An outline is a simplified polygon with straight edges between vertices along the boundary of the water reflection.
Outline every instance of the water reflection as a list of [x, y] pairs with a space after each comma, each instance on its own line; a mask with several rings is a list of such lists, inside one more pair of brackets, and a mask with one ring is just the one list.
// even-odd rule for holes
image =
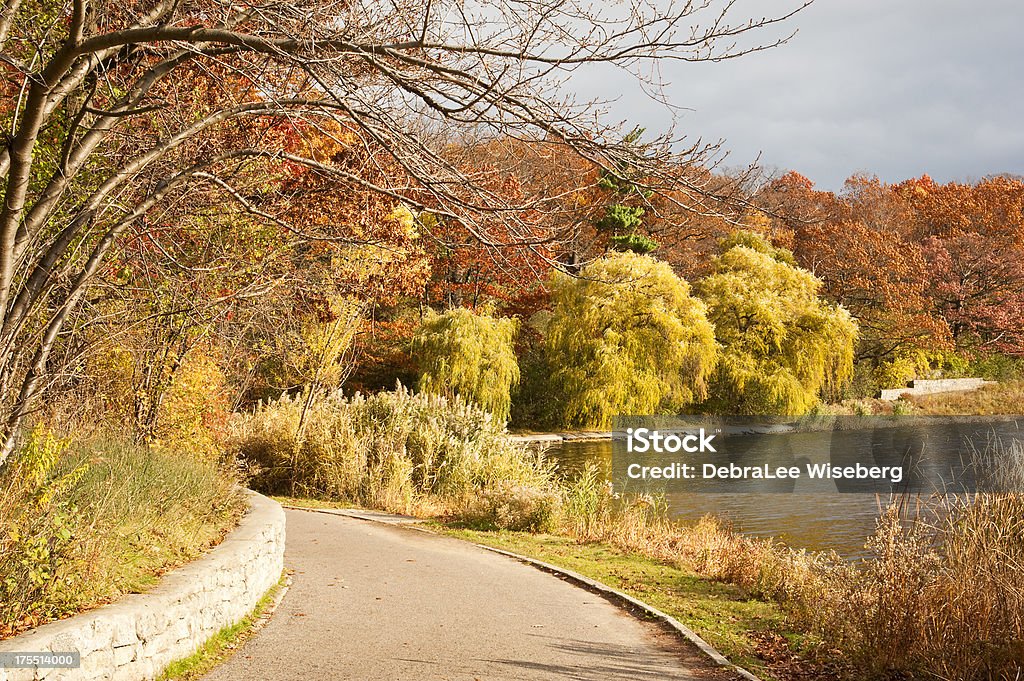
[[[722, 484], [717, 492], [669, 491], [666, 496], [671, 516], [693, 521], [710, 512], [731, 521], [737, 529], [753, 536], [775, 536], [793, 547], [834, 551], [851, 558], [863, 555], [865, 539], [872, 533], [879, 510], [902, 492], [896, 487], [889, 493], [842, 494], [835, 491], [837, 484], [845, 492], [865, 491], [863, 481], [853, 480], [787, 480], [777, 479], [745, 492], [735, 484]], [[764, 459], [773, 465], [799, 465], [820, 459], [822, 452], [829, 452], [832, 464], [873, 461], [882, 466], [913, 460], [916, 466], [908, 472], [909, 482], [941, 478], [967, 446], [984, 450], [994, 438], [1007, 443], [1024, 440], [1018, 421], [1001, 419], [966, 423], [935, 423], [907, 428], [778, 434], [751, 439], [748, 449], [761, 448]], [[596, 464], [604, 479], [613, 479], [613, 445], [611, 441], [568, 441], [550, 448], [548, 454], [558, 462], [561, 474], [573, 478], [588, 464]], [[818, 489], [812, 485], [827, 485], [830, 489]], [[738, 446], [732, 439], [729, 450]]]

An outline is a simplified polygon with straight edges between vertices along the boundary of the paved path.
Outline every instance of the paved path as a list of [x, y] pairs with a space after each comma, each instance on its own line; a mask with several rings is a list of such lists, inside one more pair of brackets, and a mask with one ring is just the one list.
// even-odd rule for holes
[[389, 526], [328, 514], [289, 510], [288, 515], [286, 564], [294, 570], [293, 584], [269, 624], [226, 663], [206, 677], [211, 681], [313, 681], [347, 679], [391, 681], [541, 679], [663, 681], [730, 678], [671, 636], [620, 611], [604, 599], [516, 561], [480, 549], [468, 543], [399, 526]]

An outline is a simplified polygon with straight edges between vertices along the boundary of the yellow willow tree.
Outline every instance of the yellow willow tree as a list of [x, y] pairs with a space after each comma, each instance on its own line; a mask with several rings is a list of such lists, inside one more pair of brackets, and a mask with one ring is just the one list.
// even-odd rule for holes
[[809, 272], [794, 265], [792, 253], [772, 246], [760, 237], [745, 233], [723, 241], [723, 253], [715, 259], [714, 273], [698, 283], [698, 293], [708, 305], [708, 317], [714, 325], [716, 337], [722, 348], [722, 356], [714, 374], [709, 398], [702, 408], [719, 413], [754, 415], [802, 415], [817, 404], [823, 392], [834, 394], [852, 375], [857, 324], [844, 308], [828, 304], [817, 296], [822, 282]]
[[669, 265], [646, 255], [619, 253], [604, 257], [584, 267], [577, 278], [557, 273], [551, 281], [553, 310], [546, 329], [545, 342], [554, 400], [559, 404], [557, 416], [567, 426], [608, 428], [614, 415], [639, 415], [659, 413], [675, 413], [707, 397], [707, 380], [716, 362], [717, 346], [704, 304], [690, 294], [690, 286], [673, 272]]
[[519, 384], [520, 375], [514, 344], [519, 328], [517, 320], [477, 313], [465, 308], [457, 308], [441, 314], [431, 312], [416, 331], [413, 340], [413, 349], [421, 369], [419, 388], [425, 392], [446, 395], [457, 395], [477, 404], [500, 419], [507, 420], [511, 409], [511, 391]]

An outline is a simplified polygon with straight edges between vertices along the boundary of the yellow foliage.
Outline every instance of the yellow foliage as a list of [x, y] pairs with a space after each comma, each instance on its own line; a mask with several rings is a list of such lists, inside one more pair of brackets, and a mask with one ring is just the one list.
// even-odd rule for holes
[[282, 378], [286, 381], [319, 390], [323, 388], [335, 388], [341, 383], [348, 365], [346, 358], [353, 346], [363, 309], [363, 303], [353, 298], [337, 296], [330, 300], [330, 317], [326, 319], [308, 318], [300, 321], [292, 331], [281, 335], [281, 349], [288, 375]]
[[401, 228], [407, 238], [414, 240], [418, 239], [420, 235], [418, 230], [416, 217], [408, 207], [403, 204], [399, 204], [391, 214], [391, 218], [396, 221]]
[[135, 391], [133, 385], [134, 359], [130, 350], [115, 344], [104, 344], [86, 356], [85, 366], [88, 388], [86, 392], [90, 392], [99, 398], [104, 412], [115, 422], [124, 422], [131, 419], [134, 411]]
[[519, 384], [520, 374], [513, 344], [520, 328], [516, 319], [502, 318], [459, 308], [440, 314], [431, 312], [418, 329], [413, 339], [413, 347], [422, 370], [419, 386], [422, 391], [449, 396], [458, 395], [478, 405], [503, 421], [508, 419], [511, 406], [511, 390]]
[[715, 373], [711, 398], [705, 406], [721, 413], [764, 415], [802, 415], [816, 405], [822, 392], [834, 393], [852, 377], [856, 323], [844, 308], [827, 304], [817, 296], [821, 283], [812, 273], [790, 264], [788, 251], [776, 249], [759, 239], [738, 239], [715, 261], [715, 272], [700, 283], [699, 292], [708, 306], [708, 315], [715, 327], [716, 338], [723, 348], [722, 358]]
[[554, 310], [546, 325], [546, 347], [553, 391], [560, 401], [559, 416], [565, 425], [607, 428], [613, 416], [673, 413], [707, 397], [707, 381], [718, 355], [713, 329], [707, 318], [704, 304], [690, 295], [689, 284], [675, 275], [668, 265], [649, 256], [619, 252], [600, 259], [583, 268], [578, 278], [556, 273], [551, 282]]
[[194, 351], [188, 354], [174, 375], [170, 386], [164, 395], [158, 412], [153, 447], [171, 453], [182, 453], [210, 459], [216, 459], [221, 452], [230, 405], [227, 394], [225, 377], [216, 361], [209, 355], [200, 351]]

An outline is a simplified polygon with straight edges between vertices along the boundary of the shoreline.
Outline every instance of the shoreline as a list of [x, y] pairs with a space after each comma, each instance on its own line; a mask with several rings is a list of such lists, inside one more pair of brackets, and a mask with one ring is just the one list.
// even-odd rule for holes
[[[770, 419], [779, 417], [767, 417], [763, 426], [753, 426], [754, 428], [767, 427], [776, 428], [778, 433], [800, 433], [833, 430], [870, 430], [878, 428], [892, 428], [910, 425], [935, 425], [1024, 421], [1024, 414], [978, 415], [957, 415], [925, 414], [887, 415], [836, 415], [808, 416], [801, 419], [772, 423]], [[615, 439], [615, 431], [558, 431], [535, 433], [509, 432], [508, 439], [513, 442], [527, 444], [603, 441]], [[867, 419], [876, 420], [869, 426], [844, 427], [849, 421]], [[661, 416], [655, 418], [697, 419], [702, 417], [682, 415], [677, 417]], [[708, 416], [708, 420], [727, 418], [749, 418], [745, 417], [734, 417]]]
[[508, 439], [514, 442], [530, 444], [537, 443], [555, 443], [579, 441], [592, 441], [611, 440], [614, 435], [613, 431], [565, 431], [563, 432], [539, 433], [508, 433]]

